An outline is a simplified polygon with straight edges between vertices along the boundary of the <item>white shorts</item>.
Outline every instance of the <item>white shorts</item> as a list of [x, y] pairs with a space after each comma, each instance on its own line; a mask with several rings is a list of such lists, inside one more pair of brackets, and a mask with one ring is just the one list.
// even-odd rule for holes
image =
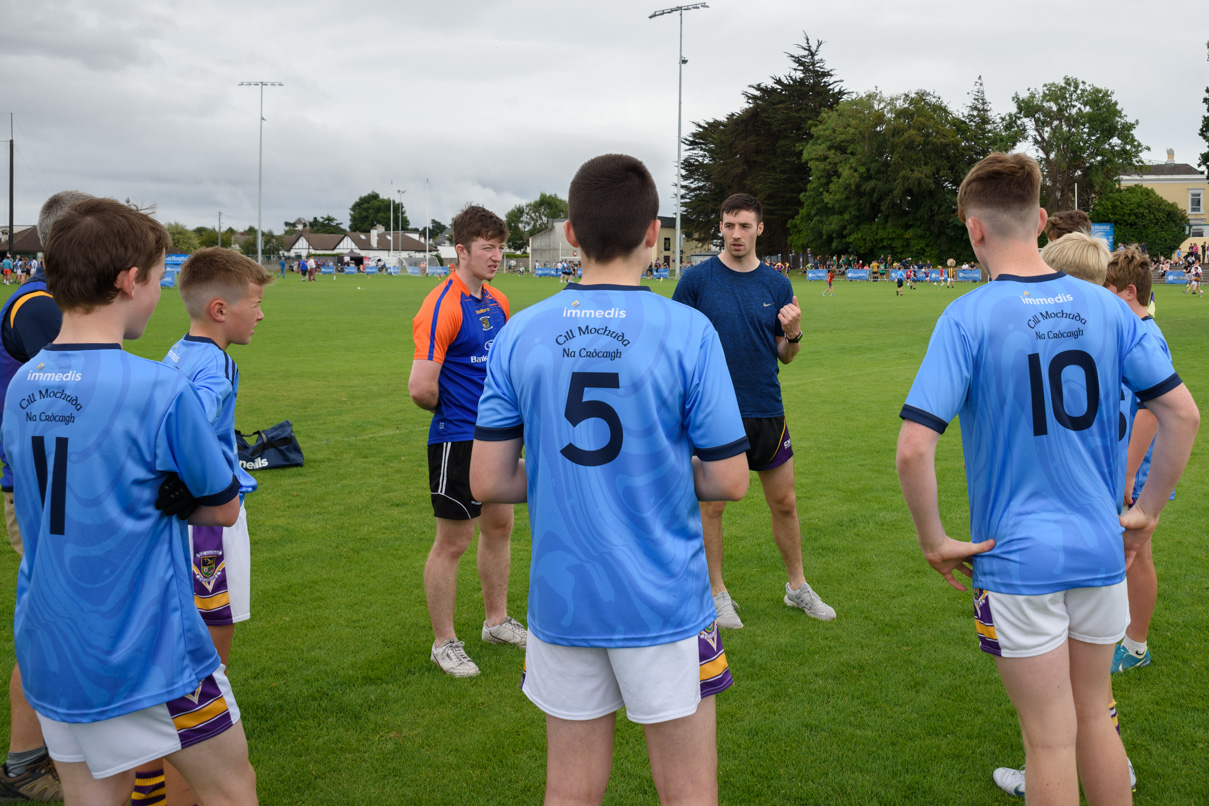
[[232, 527], [189, 527], [190, 550], [195, 604], [207, 626], [229, 625], [250, 619], [250, 541], [245, 508], [241, 505], [237, 522]]
[[522, 691], [545, 714], [571, 721], [591, 720], [615, 712], [624, 706], [629, 721], [640, 724], [654, 724], [693, 715], [702, 697], [718, 693], [731, 685], [732, 681], [718, 629], [713, 625], [702, 633], [673, 643], [644, 647], [618, 648], [575, 647], [544, 643], [530, 631], [527, 641]]
[[1115, 644], [1124, 636], [1129, 619], [1127, 586], [1125, 580], [1110, 586], [1073, 589], [1038, 595], [1012, 595], [974, 588], [975, 623], [982, 651], [1004, 657], [1033, 657], [1053, 651], [1069, 638], [1092, 644]]
[[94, 779], [103, 779], [135, 768], [142, 764], [171, 754], [219, 735], [240, 720], [240, 713], [222, 666], [200, 683], [195, 692], [172, 701], [95, 723], [63, 723], [38, 714], [48, 753], [54, 761], [64, 763], [86, 762]]

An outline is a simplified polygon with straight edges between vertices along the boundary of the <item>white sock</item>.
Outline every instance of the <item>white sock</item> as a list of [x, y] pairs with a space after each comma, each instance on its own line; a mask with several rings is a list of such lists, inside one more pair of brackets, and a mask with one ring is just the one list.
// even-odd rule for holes
[[1134, 641], [1126, 635], [1122, 641], [1122, 645], [1132, 654], [1138, 657], [1143, 657], [1147, 650], [1147, 644], [1145, 641], [1141, 642]]

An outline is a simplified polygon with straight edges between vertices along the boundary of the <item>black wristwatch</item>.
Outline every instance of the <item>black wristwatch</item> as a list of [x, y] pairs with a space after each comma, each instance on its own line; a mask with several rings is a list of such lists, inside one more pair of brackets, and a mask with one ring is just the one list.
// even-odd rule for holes
[[798, 335], [793, 338], [786, 337], [787, 342], [792, 344], [796, 344], [800, 342], [803, 338], [805, 332], [800, 330]]

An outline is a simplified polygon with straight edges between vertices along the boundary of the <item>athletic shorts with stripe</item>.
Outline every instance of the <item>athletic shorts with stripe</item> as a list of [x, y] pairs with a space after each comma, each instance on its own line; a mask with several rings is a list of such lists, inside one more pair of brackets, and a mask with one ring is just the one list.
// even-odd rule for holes
[[463, 441], [428, 444], [428, 458], [431, 498], [435, 518], [454, 520], [470, 520], [480, 517], [482, 504], [472, 498], [469, 482], [469, 475], [472, 440]]
[[146, 762], [161, 758], [219, 735], [240, 720], [240, 713], [222, 666], [202, 681], [193, 693], [159, 705], [93, 723], [63, 723], [38, 715], [48, 752], [54, 761], [63, 763], [86, 762], [94, 779], [106, 778], [134, 768]]
[[624, 705], [628, 720], [640, 724], [654, 724], [692, 715], [703, 697], [717, 694], [729, 688], [733, 682], [717, 626], [712, 624], [697, 635], [671, 643], [644, 647], [612, 648], [560, 646], [543, 642], [531, 632], [527, 640], [525, 668], [522, 678], [522, 691], [542, 712], [558, 718], [573, 721], [591, 720], [615, 712]]
[[1127, 586], [1125, 580], [1109, 586], [1072, 589], [1043, 594], [1025, 595], [1007, 594], [973, 588], [975, 626], [982, 652], [1006, 658], [1037, 656], [1055, 650], [1069, 639], [1095, 644], [1115, 644], [1123, 638], [1130, 619]]
[[207, 626], [224, 626], [248, 620], [250, 616], [250, 543], [245, 508], [241, 505], [237, 522], [232, 527], [190, 526], [189, 530], [193, 580], [194, 602]]
[[744, 428], [751, 448], [747, 451], [747, 458], [750, 470], [757, 471], [770, 470], [787, 462], [793, 455], [792, 445], [785, 416], [764, 418], [743, 418]]

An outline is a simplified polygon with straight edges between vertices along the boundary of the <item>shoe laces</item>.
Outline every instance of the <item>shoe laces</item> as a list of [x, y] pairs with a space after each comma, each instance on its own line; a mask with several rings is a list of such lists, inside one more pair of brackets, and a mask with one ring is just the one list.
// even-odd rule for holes
[[450, 640], [440, 647], [440, 652], [447, 655], [461, 663], [471, 663], [470, 658], [464, 650], [465, 641]]

